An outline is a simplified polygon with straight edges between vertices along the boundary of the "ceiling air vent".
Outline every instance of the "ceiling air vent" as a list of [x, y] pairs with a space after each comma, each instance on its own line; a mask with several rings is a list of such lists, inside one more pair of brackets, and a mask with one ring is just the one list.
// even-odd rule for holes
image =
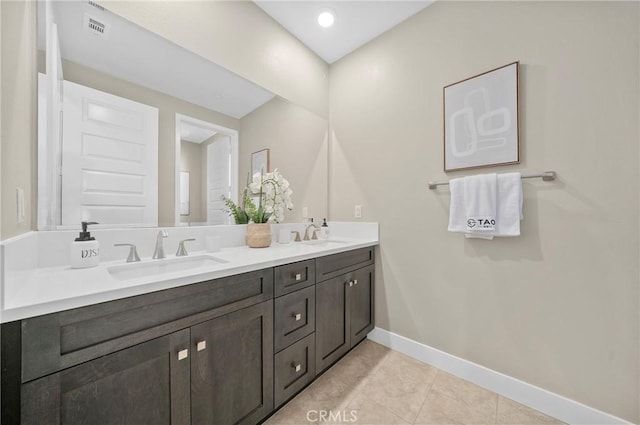
[[92, 1], [88, 1], [88, 3], [89, 5], [94, 7], [102, 11], [105, 11], [105, 8], [102, 6]]
[[105, 37], [107, 35], [108, 27], [106, 24], [95, 18], [85, 13], [84, 16], [84, 24], [83, 26], [85, 30], [93, 34], [101, 37]]

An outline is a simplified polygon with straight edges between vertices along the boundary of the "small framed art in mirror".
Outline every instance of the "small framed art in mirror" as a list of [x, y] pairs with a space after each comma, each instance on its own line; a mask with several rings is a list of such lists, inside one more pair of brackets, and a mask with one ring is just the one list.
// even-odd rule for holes
[[264, 149], [259, 151], [251, 153], [251, 174], [253, 175], [256, 173], [265, 173], [270, 172], [269, 155], [269, 149]]

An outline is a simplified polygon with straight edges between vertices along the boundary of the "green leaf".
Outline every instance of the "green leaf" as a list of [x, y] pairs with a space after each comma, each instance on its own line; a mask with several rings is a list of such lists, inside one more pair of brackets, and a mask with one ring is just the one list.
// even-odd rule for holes
[[234, 218], [236, 224], [247, 224], [249, 219], [247, 214], [244, 210], [240, 208], [229, 198], [223, 195], [221, 198], [224, 202], [229, 211], [228, 210], [229, 215]]

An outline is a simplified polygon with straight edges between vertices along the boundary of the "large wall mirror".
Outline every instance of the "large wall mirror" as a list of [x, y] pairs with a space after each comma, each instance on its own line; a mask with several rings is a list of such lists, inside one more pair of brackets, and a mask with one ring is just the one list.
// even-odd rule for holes
[[[277, 168], [289, 179], [294, 191], [294, 210], [286, 213], [286, 221], [300, 221], [303, 207], [319, 218], [327, 215], [327, 120], [193, 53], [114, 14], [93, 2], [67, 1], [38, 3], [39, 74], [38, 79], [38, 230], [77, 228], [81, 221], [96, 221], [105, 227], [121, 227], [229, 224], [229, 217], [222, 209], [221, 194], [235, 199], [244, 186], [250, 168], [251, 152], [270, 148], [272, 168]], [[189, 174], [188, 184], [179, 176]]]

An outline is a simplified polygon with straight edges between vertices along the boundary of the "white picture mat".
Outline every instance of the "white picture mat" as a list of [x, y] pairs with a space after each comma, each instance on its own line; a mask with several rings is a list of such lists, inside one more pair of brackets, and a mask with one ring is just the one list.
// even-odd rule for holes
[[519, 162], [518, 131], [518, 64], [517, 62], [451, 85], [444, 88], [444, 132], [445, 136], [444, 149], [445, 162], [444, 167], [446, 171], [503, 164], [510, 164]]

